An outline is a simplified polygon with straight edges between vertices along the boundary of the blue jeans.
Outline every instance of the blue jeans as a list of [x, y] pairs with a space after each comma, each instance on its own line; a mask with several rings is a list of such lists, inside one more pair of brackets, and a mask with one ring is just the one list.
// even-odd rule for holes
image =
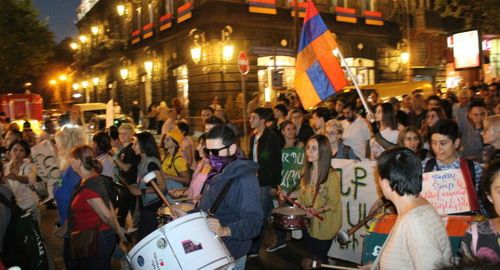
[[272, 198], [269, 192], [270, 192], [271, 187], [269, 186], [261, 186], [260, 189], [260, 194], [261, 204], [263, 212], [263, 224], [262, 226], [260, 235], [254, 238], [253, 240], [252, 247], [250, 253], [258, 253], [259, 251], [264, 238], [264, 234], [266, 225], [271, 212], [273, 207], [272, 202]]
[[69, 270], [84, 270], [91, 269], [98, 270], [96, 269], [105, 270], [111, 270], [111, 257], [116, 246], [116, 233], [112, 230], [106, 230], [104, 231], [99, 231], [98, 240], [98, 248], [96, 254], [87, 258], [80, 260], [74, 260], [70, 259], [69, 266]]
[[234, 266], [232, 270], [244, 270], [245, 268], [247, 258], [246, 254], [245, 256], [243, 256], [239, 258], [235, 261]]

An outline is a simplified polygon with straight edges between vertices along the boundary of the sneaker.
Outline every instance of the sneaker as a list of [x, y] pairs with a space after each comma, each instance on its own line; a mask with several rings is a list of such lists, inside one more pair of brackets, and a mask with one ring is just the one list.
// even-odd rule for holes
[[259, 256], [259, 254], [257, 253], [252, 252], [248, 254], [248, 258], [255, 258]]
[[277, 243], [272, 246], [268, 247], [266, 250], [266, 252], [270, 252], [268, 253], [274, 252], [278, 250], [286, 247], [288, 245], [285, 243]]

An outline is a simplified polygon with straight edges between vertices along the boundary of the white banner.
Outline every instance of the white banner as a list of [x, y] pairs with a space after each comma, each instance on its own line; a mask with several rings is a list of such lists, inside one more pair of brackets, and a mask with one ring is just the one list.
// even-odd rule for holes
[[53, 191], [54, 185], [59, 178], [61, 177], [61, 173], [59, 167], [59, 162], [56, 148], [51, 142], [50, 140], [44, 140], [31, 148], [31, 153], [36, 169], [37, 174], [41, 179], [47, 183], [48, 198], [46, 198], [44, 202], [45, 202], [53, 198]]
[[[343, 224], [341, 230], [346, 231], [358, 223], [369, 214], [370, 209], [380, 196], [377, 191], [377, 182], [378, 174], [376, 171], [376, 161], [360, 161], [340, 159], [332, 159], [332, 166], [338, 171], [341, 178], [341, 196], [343, 213], [342, 214]], [[364, 226], [350, 236], [348, 245], [341, 247], [335, 240], [328, 254], [331, 257], [353, 262], [358, 264], [361, 263], [364, 236], [368, 227]]]

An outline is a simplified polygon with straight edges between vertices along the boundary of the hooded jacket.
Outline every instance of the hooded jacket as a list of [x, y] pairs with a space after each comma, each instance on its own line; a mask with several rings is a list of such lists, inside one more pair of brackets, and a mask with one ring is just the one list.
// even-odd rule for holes
[[252, 239], [260, 233], [263, 220], [263, 214], [260, 202], [260, 189], [258, 180], [256, 174], [259, 166], [253, 161], [237, 159], [226, 166], [221, 173], [206, 181], [200, 203], [200, 209], [208, 213], [208, 211], [225, 185], [231, 179], [235, 179], [214, 215], [220, 222], [222, 226], [231, 228], [231, 236], [222, 238], [231, 255], [236, 259], [247, 254], [250, 250], [252, 243]]

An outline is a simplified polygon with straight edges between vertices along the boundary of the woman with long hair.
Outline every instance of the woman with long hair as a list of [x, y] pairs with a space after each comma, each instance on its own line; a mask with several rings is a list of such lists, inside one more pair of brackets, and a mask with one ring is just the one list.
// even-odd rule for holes
[[93, 135], [92, 140], [92, 147], [98, 160], [102, 163], [103, 169], [101, 174], [108, 177], [113, 178], [116, 165], [113, 161], [112, 156], [110, 152], [112, 148], [110, 136], [104, 131], [99, 131]]
[[194, 203], [198, 202], [201, 196], [201, 191], [204, 184], [211, 170], [210, 164], [208, 160], [208, 155], [204, 152], [206, 152], [206, 137], [203, 133], [198, 140], [197, 150], [199, 154], [201, 159], [200, 159], [194, 172], [188, 188], [174, 189], [168, 192], [173, 198], [186, 197], [192, 199], [193, 204]]
[[399, 133], [398, 126], [395, 113], [392, 104], [388, 103], [384, 103], [377, 105], [375, 113], [375, 129], [379, 131], [374, 132], [374, 136], [370, 140], [370, 159], [374, 160], [384, 151], [397, 146], [397, 140]]
[[461, 252], [464, 256], [466, 260], [472, 260], [483, 259], [500, 264], [500, 246], [498, 242], [498, 235], [500, 235], [500, 159], [496, 159], [489, 163], [483, 175], [483, 180], [481, 184], [481, 196], [483, 203], [488, 209], [491, 214], [490, 218], [485, 221], [471, 224], [462, 240], [461, 247]]
[[25, 210], [30, 208], [34, 215], [40, 225], [41, 219], [40, 211], [38, 208], [38, 197], [33, 189], [33, 185], [36, 184], [36, 167], [31, 163], [29, 158], [30, 154], [30, 147], [27, 142], [21, 140], [19, 141], [14, 141], [9, 147], [10, 160], [5, 165], [4, 170], [7, 181], [16, 199], [16, 201], [20, 208]]
[[162, 167], [163, 171], [166, 175], [168, 189], [176, 188], [180, 188], [184, 185], [189, 184], [190, 178], [188, 165], [185, 159], [182, 154], [180, 146], [183, 136], [181, 132], [177, 129], [174, 129], [166, 134], [163, 140], [163, 146], [164, 154], [162, 162]]
[[[428, 140], [429, 135], [430, 131], [439, 120], [447, 119], [447, 118], [444, 112], [441, 108], [432, 108], [428, 110], [424, 119], [422, 122], [420, 132], [424, 141]], [[429, 145], [425, 143], [424, 142], [423, 148], [425, 149], [429, 149]]]
[[[71, 236], [70, 241], [70, 270], [76, 269], [80, 270], [95, 269], [111, 269], [111, 259], [116, 243], [117, 233], [121, 240], [126, 241], [124, 231], [119, 225], [107, 191], [103, 183], [101, 174], [102, 170], [102, 164], [95, 158], [94, 151], [90, 146], [80, 146], [73, 149], [71, 153], [71, 167], [82, 179], [79, 185], [75, 191], [71, 202], [70, 227]], [[97, 229], [97, 246], [87, 254], [82, 253], [78, 246], [82, 245], [80, 236], [87, 232], [87, 231]]]
[[323, 135], [314, 135], [307, 141], [306, 148], [306, 156], [300, 185], [299, 196], [299, 201], [306, 207], [309, 214], [322, 216], [324, 220], [320, 220], [316, 217], [312, 217], [312, 221], [309, 227], [304, 233], [310, 257], [326, 263], [328, 258], [327, 254], [333, 239], [342, 225], [342, 213], [340, 191], [340, 180], [334, 169], [330, 167], [331, 151], [327, 137]]
[[162, 205], [162, 202], [158, 196], [152, 188], [144, 183], [143, 178], [148, 174], [153, 172], [155, 176], [154, 180], [160, 189], [160, 190], [165, 191], [165, 180], [161, 169], [160, 154], [155, 140], [152, 134], [148, 132], [142, 132], [135, 135], [136, 139], [133, 145], [133, 149], [136, 154], [141, 156], [141, 160], [138, 166], [137, 176], [139, 184], [130, 186], [131, 193], [136, 196], [140, 196], [139, 201], [139, 207], [140, 215], [138, 224], [137, 239], [138, 242], [149, 234], [157, 229], [158, 225], [156, 214], [158, 210]]
[[413, 126], [408, 126], [401, 130], [398, 137], [398, 145], [401, 146], [408, 148], [414, 152], [417, 156], [418, 157], [423, 160], [427, 157], [428, 150], [422, 148], [423, 146], [423, 141], [421, 136], [417, 128]]

